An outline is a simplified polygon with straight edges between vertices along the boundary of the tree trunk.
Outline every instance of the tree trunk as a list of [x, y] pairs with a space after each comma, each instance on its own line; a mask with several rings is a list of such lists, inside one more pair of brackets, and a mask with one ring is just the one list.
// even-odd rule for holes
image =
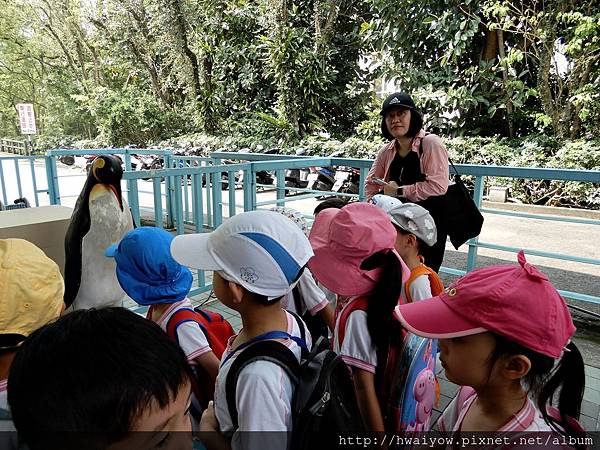
[[497, 30], [486, 29], [486, 40], [485, 45], [482, 51], [481, 60], [486, 61], [494, 60], [498, 53], [498, 48], [499, 38], [497, 34]]
[[[189, 46], [185, 20], [181, 8], [180, 0], [172, 0], [171, 5], [173, 10], [176, 29], [178, 34], [178, 38], [183, 51], [190, 62], [192, 70], [192, 86], [194, 94], [194, 101], [196, 102], [201, 90], [198, 59], [195, 53], [191, 50]], [[211, 72], [212, 70], [212, 62], [211, 64]]]
[[555, 99], [552, 93], [551, 83], [550, 79], [552, 66], [553, 47], [548, 48], [547, 42], [554, 42], [554, 40], [549, 40], [540, 44], [542, 50], [538, 50], [539, 59], [538, 74], [538, 91], [543, 110], [546, 115], [551, 118], [554, 132], [557, 138], [561, 139], [566, 136], [563, 122], [559, 108], [559, 99]]
[[[509, 135], [510, 138], [514, 138], [515, 135], [514, 131], [513, 112], [514, 114], [512, 101], [509, 96], [507, 91], [508, 77], [508, 72], [505, 66], [502, 70], [503, 82], [503, 87], [506, 94], [508, 98], [506, 102], [507, 120]], [[501, 61], [505, 57], [503, 31], [501, 30], [497, 30], [498, 53]]]

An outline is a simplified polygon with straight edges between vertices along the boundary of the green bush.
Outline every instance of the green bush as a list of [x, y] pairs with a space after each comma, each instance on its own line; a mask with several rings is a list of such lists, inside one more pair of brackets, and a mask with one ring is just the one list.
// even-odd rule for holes
[[[284, 122], [271, 121], [260, 116], [240, 116], [228, 119], [230, 133], [226, 135], [211, 135], [200, 132], [181, 135], [160, 141], [154, 141], [155, 145], [165, 148], [196, 148], [199, 155], [208, 156], [215, 151], [228, 151], [232, 152], [247, 151], [258, 152], [277, 147], [282, 154], [294, 154], [300, 150], [311, 156], [328, 156], [334, 153], [339, 157], [373, 159], [384, 142], [375, 132], [370, 139], [363, 136], [352, 137], [340, 142], [324, 133], [310, 135], [300, 140], [286, 135], [289, 130]], [[522, 139], [512, 139], [492, 137], [460, 137], [443, 139], [453, 162], [463, 164], [509, 166], [516, 167], [539, 167], [592, 170], [598, 171], [600, 181], [600, 140], [587, 140], [561, 141], [542, 135], [533, 135]], [[508, 187], [513, 198], [522, 203], [600, 209], [600, 183], [587, 183], [541, 180], [526, 180], [491, 177], [485, 180], [485, 186], [499, 185]], [[101, 139], [80, 141], [62, 138], [62, 145], [68, 144], [76, 148], [106, 147], [109, 143]], [[38, 138], [37, 148], [56, 148], [60, 140]], [[472, 185], [474, 177], [464, 177], [467, 183]], [[374, 115], [370, 121], [376, 121]]]
[[102, 88], [97, 89], [93, 98], [80, 98], [81, 103], [89, 110], [96, 119], [100, 140], [114, 146], [134, 145], [143, 146], [172, 135], [180, 134], [185, 127], [185, 114], [159, 105], [155, 97], [143, 90], [136, 87], [127, 87], [117, 90]]
[[[579, 140], [562, 142], [544, 135], [533, 135], [522, 139], [514, 139], [491, 137], [469, 137], [443, 138], [453, 162], [462, 164], [510, 166], [515, 167], [541, 167], [571, 169], [598, 170], [600, 179], [600, 141]], [[513, 198], [524, 203], [533, 204], [600, 209], [600, 183], [587, 183], [541, 180], [528, 180], [491, 177], [485, 180], [485, 186], [499, 185], [509, 187]], [[333, 153], [340, 157], [357, 158], [374, 158], [384, 141], [375, 134], [372, 139], [354, 137], [341, 141], [329, 138], [326, 134], [309, 136], [292, 144], [284, 144], [280, 151], [285, 154], [293, 154], [300, 149], [304, 149], [309, 156], [327, 156]], [[230, 135], [227, 143], [219, 141], [219, 148], [236, 151], [243, 147], [239, 144], [246, 141]], [[474, 177], [464, 177], [467, 183], [472, 185]], [[206, 152], [218, 150], [214, 146]]]

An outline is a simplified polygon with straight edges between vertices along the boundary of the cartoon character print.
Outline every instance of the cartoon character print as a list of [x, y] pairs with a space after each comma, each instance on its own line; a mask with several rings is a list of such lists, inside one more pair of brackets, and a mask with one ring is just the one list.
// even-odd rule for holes
[[435, 360], [431, 351], [431, 341], [427, 344], [427, 349], [423, 357], [428, 366], [417, 375], [413, 389], [413, 394], [417, 403], [415, 413], [416, 417], [415, 423], [410, 425], [406, 431], [427, 431], [429, 420], [432, 412], [435, 400], [435, 393], [436, 389], [434, 369]]

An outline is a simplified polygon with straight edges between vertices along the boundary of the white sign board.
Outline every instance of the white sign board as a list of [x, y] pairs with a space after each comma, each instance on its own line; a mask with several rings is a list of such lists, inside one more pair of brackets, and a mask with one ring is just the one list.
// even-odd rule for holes
[[20, 126], [22, 134], [36, 134], [37, 130], [36, 129], [35, 115], [34, 111], [33, 104], [27, 103], [16, 104], [17, 109], [19, 113]]

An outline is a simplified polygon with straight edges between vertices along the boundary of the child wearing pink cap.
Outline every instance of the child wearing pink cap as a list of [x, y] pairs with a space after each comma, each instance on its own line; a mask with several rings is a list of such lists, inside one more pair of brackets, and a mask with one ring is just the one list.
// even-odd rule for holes
[[[459, 279], [437, 297], [396, 307], [396, 314], [401, 323], [411, 332], [424, 337], [439, 338], [440, 359], [449, 380], [461, 386], [457, 395], [439, 419], [437, 426], [441, 432], [554, 432], [565, 436], [580, 437], [585, 433], [576, 420], [579, 416], [584, 388], [585, 377], [583, 360], [577, 348], [570, 340], [575, 330], [567, 305], [546, 276], [526, 261], [524, 252], [518, 254], [518, 265], [497, 265], [476, 270]], [[550, 406], [555, 393], [558, 399], [557, 408]]]
[[[308, 264], [316, 279], [327, 288], [338, 295], [338, 304], [333, 342], [333, 348], [352, 370], [358, 403], [366, 428], [371, 431], [384, 432], [384, 419], [375, 383], [375, 376], [378, 366], [378, 353], [386, 351], [394, 340], [402, 341], [402, 336], [393, 325], [393, 312], [399, 301], [402, 290], [402, 280], [408, 277], [410, 272], [395, 250], [396, 231], [389, 218], [382, 209], [368, 203], [353, 203], [341, 209], [326, 209], [319, 213], [315, 220], [309, 237], [315, 254]], [[367, 311], [359, 309], [351, 311], [347, 318], [344, 330], [340, 330], [340, 319], [345, 308], [351, 308], [353, 302], [368, 301]]]

